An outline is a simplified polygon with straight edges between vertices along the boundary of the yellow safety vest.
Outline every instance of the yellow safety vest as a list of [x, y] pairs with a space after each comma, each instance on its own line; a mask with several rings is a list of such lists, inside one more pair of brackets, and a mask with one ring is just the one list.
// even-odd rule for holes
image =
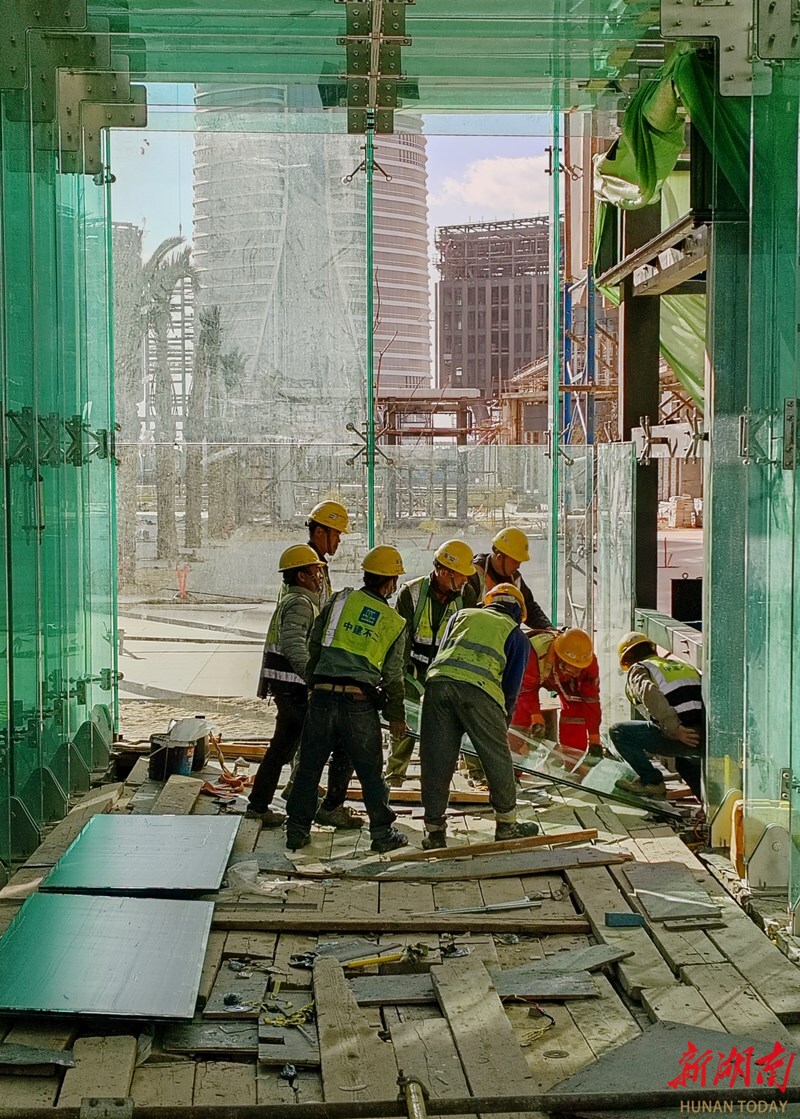
[[314, 675], [326, 675], [325, 660], [325, 649], [339, 650], [360, 658], [380, 674], [391, 646], [405, 629], [406, 623], [388, 603], [361, 590], [346, 589], [333, 596], [331, 609], [321, 643], [322, 651]]
[[[692, 712], [699, 712], [703, 710], [701, 676], [694, 667], [682, 661], [653, 655], [638, 663], [646, 668], [653, 681], [667, 701], [677, 714], [682, 716]], [[651, 718], [645, 706], [638, 703], [629, 690], [626, 681], [626, 693], [629, 700], [647, 719]]]
[[440, 677], [462, 681], [478, 687], [498, 703], [506, 711], [502, 680], [507, 661], [505, 650], [506, 641], [518, 623], [509, 615], [490, 609], [469, 608], [459, 612], [453, 620], [436, 656], [427, 673], [427, 682]]
[[430, 594], [430, 577], [424, 576], [411, 581], [407, 585], [414, 608], [412, 627], [410, 660], [420, 667], [424, 675], [434, 658], [437, 650], [439, 632], [443, 633], [450, 618], [463, 607], [463, 598], [459, 595], [445, 605], [437, 632], [433, 630]]

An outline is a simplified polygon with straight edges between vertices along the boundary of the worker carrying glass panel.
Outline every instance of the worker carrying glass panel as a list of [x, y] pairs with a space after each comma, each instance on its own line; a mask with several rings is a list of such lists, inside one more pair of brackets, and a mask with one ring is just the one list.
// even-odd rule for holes
[[385, 712], [393, 738], [405, 735], [403, 664], [405, 622], [388, 603], [404, 570], [401, 554], [392, 546], [376, 546], [363, 558], [363, 587], [335, 592], [322, 610], [311, 631], [308, 670], [311, 697], [301, 739], [299, 760], [293, 788], [287, 802], [287, 846], [294, 851], [310, 842], [310, 826], [317, 813], [317, 789], [321, 773], [334, 748], [341, 746], [358, 774], [369, 819], [372, 849], [382, 853], [407, 844], [406, 836], [392, 826], [396, 817], [388, 803], [388, 789], [383, 780], [383, 759], [379, 709]]
[[538, 834], [538, 824], [516, 822], [516, 788], [507, 734], [531, 646], [519, 627], [525, 615], [523, 595], [517, 586], [502, 582], [488, 591], [484, 599], [485, 609], [464, 609], [451, 618], [434, 661], [428, 668], [420, 729], [421, 796], [424, 809], [425, 849], [446, 847], [446, 814], [451, 779], [454, 773], [463, 736], [467, 734], [485, 770], [496, 826], [496, 841]]
[[590, 635], [580, 628], [572, 628], [560, 633], [528, 633], [532, 649], [511, 724], [535, 737], [545, 737], [545, 719], [541, 709], [540, 690], [544, 689], [557, 695], [561, 703], [558, 736], [561, 745], [585, 751], [588, 745], [592, 753], [603, 754], [600, 733], [601, 713], [599, 669]]
[[[406, 698], [418, 702], [424, 690], [427, 672], [438, 651], [441, 638], [451, 617], [460, 609], [474, 607], [477, 601], [475, 591], [467, 582], [476, 570], [472, 562], [472, 548], [465, 541], [454, 539], [445, 542], [434, 552], [432, 573], [405, 583], [399, 593], [396, 608], [407, 624], [405, 639], [405, 676]], [[412, 755], [415, 740], [409, 735], [392, 740], [387, 769], [387, 783], [396, 786], [402, 786]]]
[[697, 798], [702, 800], [702, 771], [705, 743], [705, 715], [700, 674], [694, 667], [676, 658], [658, 656], [654, 642], [643, 633], [632, 630], [624, 636], [618, 646], [619, 664], [627, 672], [626, 695], [645, 720], [619, 722], [610, 727], [609, 735], [616, 750], [638, 775], [635, 780], [619, 780], [618, 788], [644, 796], [666, 797], [666, 786], [662, 776], [650, 760], [652, 756], [674, 757], [677, 771]]

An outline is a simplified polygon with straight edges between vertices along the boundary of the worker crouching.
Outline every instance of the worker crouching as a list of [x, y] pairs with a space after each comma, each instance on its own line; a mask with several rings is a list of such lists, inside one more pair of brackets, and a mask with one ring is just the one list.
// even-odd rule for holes
[[702, 800], [702, 774], [705, 740], [705, 715], [700, 674], [695, 668], [676, 658], [659, 657], [654, 643], [643, 632], [631, 631], [619, 642], [618, 653], [621, 669], [627, 670], [626, 691], [629, 700], [648, 721], [624, 721], [609, 727], [609, 735], [618, 753], [638, 775], [635, 780], [621, 780], [616, 783], [622, 790], [645, 796], [666, 797], [667, 791], [662, 775], [651, 762], [651, 756], [674, 757], [676, 770], [697, 798]]
[[512, 727], [526, 732], [535, 737], [545, 737], [545, 721], [540, 702], [540, 688], [555, 693], [561, 701], [558, 735], [560, 744], [566, 747], [602, 754], [600, 732], [601, 716], [599, 669], [590, 635], [583, 630], [574, 628], [561, 633], [530, 634], [532, 654], [528, 662], [512, 721]]
[[450, 784], [456, 767], [462, 736], [468, 735], [484, 768], [496, 821], [495, 840], [501, 840], [538, 834], [536, 823], [516, 824], [516, 786], [506, 734], [531, 648], [519, 626], [524, 618], [524, 599], [518, 587], [502, 582], [485, 594], [485, 609], [465, 609], [453, 616], [445, 632], [438, 653], [429, 668], [421, 717], [420, 751], [422, 800], [426, 835], [422, 844], [427, 850], [446, 846], [446, 815]]
[[383, 780], [382, 741], [378, 710], [384, 708], [392, 734], [397, 738], [405, 732], [403, 669], [403, 639], [406, 623], [387, 602], [404, 571], [401, 555], [393, 547], [377, 546], [363, 560], [364, 582], [361, 589], [348, 588], [331, 596], [311, 630], [308, 674], [312, 693], [301, 739], [299, 761], [293, 789], [287, 803], [287, 846], [293, 851], [309, 843], [311, 824], [317, 812], [317, 788], [322, 771], [335, 746], [340, 745], [354, 765], [361, 787], [369, 820], [373, 851], [385, 852], [406, 844], [406, 837], [392, 826], [396, 817], [388, 804], [388, 789]]

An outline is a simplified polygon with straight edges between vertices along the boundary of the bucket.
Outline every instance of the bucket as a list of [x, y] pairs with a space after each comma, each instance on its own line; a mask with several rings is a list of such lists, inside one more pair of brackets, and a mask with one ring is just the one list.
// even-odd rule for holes
[[168, 735], [150, 735], [150, 752], [148, 774], [150, 779], [165, 782], [170, 776], [177, 775], [191, 776], [194, 755], [194, 743], [180, 742], [173, 742]]

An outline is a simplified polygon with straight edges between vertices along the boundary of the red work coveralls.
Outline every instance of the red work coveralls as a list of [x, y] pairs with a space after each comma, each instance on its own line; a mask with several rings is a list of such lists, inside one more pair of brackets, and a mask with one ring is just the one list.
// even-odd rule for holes
[[589, 737], [599, 736], [601, 717], [599, 668], [596, 658], [575, 677], [561, 676], [558, 671], [558, 659], [548, 658], [547, 654], [556, 634], [536, 634], [531, 637], [533, 652], [529, 659], [512, 720], [512, 726], [526, 731], [531, 727], [534, 715], [541, 715], [539, 689], [544, 688], [557, 694], [561, 702], [559, 722], [559, 743], [577, 749], [586, 749]]

